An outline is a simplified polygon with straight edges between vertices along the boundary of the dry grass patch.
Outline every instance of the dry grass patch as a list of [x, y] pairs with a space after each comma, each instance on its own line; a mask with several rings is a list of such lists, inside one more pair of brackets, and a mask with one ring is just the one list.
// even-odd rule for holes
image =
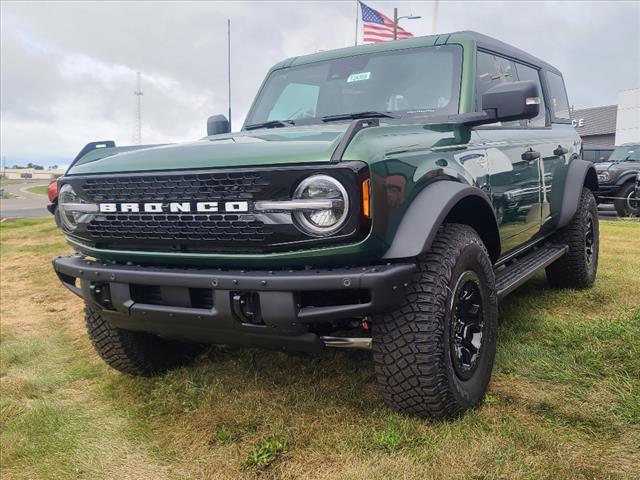
[[328, 352], [318, 356], [296, 356], [245, 349], [213, 348], [193, 365], [152, 379], [133, 378], [110, 371], [94, 353], [84, 331], [80, 302], [60, 286], [50, 267], [51, 256], [69, 251], [50, 219], [6, 222], [1, 225], [2, 245], [0, 405], [3, 478], [188, 478], [347, 479], [426, 478], [444, 479], [635, 478], [640, 468], [640, 306], [640, 223], [603, 221], [600, 271], [595, 289], [587, 291], [550, 291], [542, 274], [502, 303], [498, 357], [486, 404], [455, 422], [432, 423], [394, 413], [384, 406], [375, 388], [372, 359], [365, 353]]

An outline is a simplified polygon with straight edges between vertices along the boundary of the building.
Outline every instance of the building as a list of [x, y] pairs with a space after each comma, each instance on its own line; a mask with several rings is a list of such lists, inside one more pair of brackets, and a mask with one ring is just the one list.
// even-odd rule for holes
[[63, 175], [65, 170], [61, 169], [38, 170], [30, 168], [15, 169], [9, 168], [5, 168], [0, 171], [0, 175], [1, 175], [8, 179], [12, 179], [16, 180], [20, 179], [29, 180], [36, 180], [51, 181]]
[[620, 92], [618, 96], [618, 104], [616, 122], [616, 134], [615, 145], [621, 145], [627, 143], [633, 143], [640, 142], [640, 88]]
[[572, 123], [585, 144], [606, 145], [615, 145], [616, 126], [617, 118], [617, 105], [610, 105], [606, 106], [586, 108], [572, 111]]
[[625, 143], [640, 142], [640, 88], [618, 92], [618, 105], [612, 105], [572, 110], [572, 123], [585, 144], [598, 145], [621, 145]]

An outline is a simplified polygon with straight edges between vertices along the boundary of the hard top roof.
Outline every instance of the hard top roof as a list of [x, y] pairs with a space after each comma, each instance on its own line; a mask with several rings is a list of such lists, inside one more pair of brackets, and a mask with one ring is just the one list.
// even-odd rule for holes
[[367, 44], [326, 51], [287, 59], [277, 64], [273, 68], [281, 68], [312, 63], [325, 60], [331, 60], [356, 55], [420, 47], [458, 43], [465, 40], [475, 42], [478, 48], [492, 51], [505, 56], [522, 61], [531, 65], [561, 74], [556, 68], [536, 57], [506, 43], [486, 35], [472, 31], [460, 31], [450, 33], [427, 36], [416, 37], [400, 40]]

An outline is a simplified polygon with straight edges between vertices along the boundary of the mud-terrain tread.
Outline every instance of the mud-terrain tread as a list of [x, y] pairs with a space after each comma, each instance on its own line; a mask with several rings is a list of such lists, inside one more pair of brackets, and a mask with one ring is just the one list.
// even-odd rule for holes
[[490, 259], [485, 247], [477, 233], [469, 226], [457, 224], [446, 224], [440, 228], [429, 252], [421, 255], [417, 263], [418, 268], [410, 285], [404, 303], [396, 311], [376, 318], [373, 323], [373, 349], [376, 375], [383, 399], [390, 407], [403, 412], [429, 418], [455, 418], [470, 407], [461, 405], [455, 399], [448, 380], [444, 345], [447, 340], [443, 319], [447, 313], [448, 283], [461, 249], [471, 243], [478, 244], [484, 253], [484, 266], [490, 275], [488, 285], [491, 299], [496, 307], [497, 319], [497, 299], [494, 276]]
[[114, 327], [95, 310], [88, 306], [85, 310], [85, 320], [90, 339], [97, 353], [111, 367], [119, 371], [130, 375], [147, 377], [163, 373], [170, 369], [179, 367], [187, 364], [205, 348], [201, 345], [181, 342], [161, 338], [149, 333], [125, 330]]
[[586, 217], [590, 212], [593, 216], [594, 222], [594, 233], [597, 240], [597, 247], [599, 247], [599, 229], [597, 203], [593, 194], [588, 188], [583, 188], [577, 210], [570, 223], [558, 231], [554, 236], [554, 243], [569, 245], [569, 252], [546, 268], [547, 281], [552, 288], [569, 288], [582, 289], [591, 287], [595, 280], [595, 274], [597, 270], [598, 254], [596, 249], [595, 264], [591, 272], [585, 261], [584, 245]]

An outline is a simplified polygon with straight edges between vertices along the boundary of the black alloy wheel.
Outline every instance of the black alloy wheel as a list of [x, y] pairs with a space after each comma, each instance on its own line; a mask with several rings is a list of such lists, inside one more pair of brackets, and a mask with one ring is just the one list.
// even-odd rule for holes
[[471, 378], [477, 369], [482, 352], [482, 344], [484, 329], [483, 300], [479, 277], [472, 271], [465, 271], [458, 280], [452, 299], [449, 342], [452, 362], [456, 375], [462, 380], [467, 380]]

